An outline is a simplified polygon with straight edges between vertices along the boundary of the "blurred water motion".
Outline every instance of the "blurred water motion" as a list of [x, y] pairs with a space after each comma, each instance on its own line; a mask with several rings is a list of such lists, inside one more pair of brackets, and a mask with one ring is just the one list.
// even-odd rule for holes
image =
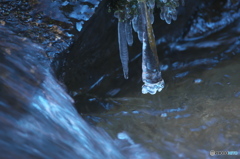
[[[158, 153], [164, 158], [219, 158], [219, 156], [213, 157], [209, 155], [210, 150], [227, 151], [236, 151], [240, 152], [239, 145], [240, 138], [239, 135], [240, 119], [239, 114], [240, 112], [239, 107], [240, 103], [239, 96], [240, 85], [239, 81], [240, 75], [239, 73], [240, 69], [240, 56], [238, 55], [233, 59], [223, 62], [216, 67], [212, 69], [199, 72], [195, 72], [179, 80], [167, 84], [166, 90], [154, 96], [146, 95], [142, 95], [135, 97], [130, 97], [126, 96], [121, 98], [110, 98], [118, 104], [118, 108], [107, 112], [100, 115], [96, 114], [86, 115], [88, 120], [94, 124], [105, 129], [110, 135], [115, 136], [121, 130], [128, 132], [129, 136], [136, 142], [141, 143], [146, 146], [151, 150]], [[198, 78], [202, 79], [200, 83], [193, 82]], [[231, 156], [231, 158], [236, 158], [239, 156]], [[98, 120], [92, 120], [92, 118], [98, 118]], [[223, 159], [228, 156], [222, 156]]]
[[95, 128], [88, 125], [79, 115], [72, 105], [73, 100], [68, 95], [52, 75], [50, 67], [44, 51], [41, 46], [35, 44], [26, 38], [19, 38], [12, 32], [4, 27], [0, 26], [0, 93], [1, 91], [0, 100], [0, 158], [9, 159], [13, 159], [17, 158], [22, 159], [32, 158], [45, 159], [85, 159], [89, 158], [104, 159], [116, 159], [131, 158], [135, 159], [156, 158], [160, 157], [154, 153], [148, 153], [141, 145], [134, 143], [127, 134], [121, 131], [120, 135], [122, 138], [116, 139], [117, 135], [112, 139], [106, 132], [99, 128]]
[[[212, 156], [208, 155], [211, 150], [222, 151], [236, 151], [240, 154], [239, 144], [240, 112], [239, 106], [240, 102], [239, 98], [240, 86], [239, 80], [240, 78], [240, 54], [240, 19], [239, 1], [232, 5], [227, 5], [227, 3], [217, 3], [214, 3], [223, 6], [216, 9], [211, 12], [211, 8], [206, 8], [199, 12], [188, 33], [184, 35], [182, 39], [170, 42], [162, 37], [158, 41], [158, 49], [165, 51], [163, 63], [163, 78], [166, 79], [166, 88], [160, 93], [153, 96], [137, 93], [139, 90], [133, 87], [132, 81], [126, 82], [126, 86], [121, 87], [121, 92], [105, 99], [114, 104], [113, 109], [101, 114], [85, 114], [86, 119], [93, 124], [103, 128], [112, 136], [116, 136], [117, 132], [121, 130], [128, 132], [129, 136], [135, 141], [147, 146], [151, 150], [158, 153], [164, 158], [227, 158], [228, 156]], [[228, 158], [237, 158], [240, 156], [230, 156]], [[166, 48], [165, 44], [169, 47], [170, 51]], [[214, 17], [209, 16], [214, 14]]]

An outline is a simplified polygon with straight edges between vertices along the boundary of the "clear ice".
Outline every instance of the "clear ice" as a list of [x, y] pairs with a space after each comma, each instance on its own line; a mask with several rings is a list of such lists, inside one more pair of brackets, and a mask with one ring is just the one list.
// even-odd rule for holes
[[143, 18], [146, 23], [144, 29], [145, 29], [143, 33], [142, 58], [142, 79], [144, 83], [142, 87], [142, 93], [145, 94], [149, 93], [153, 95], [157, 93], [157, 91], [160, 92], [164, 87], [164, 81], [161, 76], [161, 72], [160, 70], [157, 52], [155, 41], [155, 39], [151, 23], [151, 19], [148, 12], [147, 8], [146, 3], [139, 3], [139, 7]]
[[127, 42], [129, 46], [132, 46], [133, 42], [133, 37], [132, 32], [131, 21], [129, 20], [123, 23], [125, 23], [125, 29]]
[[124, 75], [125, 80], [126, 79], [128, 79], [128, 63], [129, 59], [128, 52], [127, 42], [125, 28], [125, 22], [123, 22], [119, 21], [118, 24], [118, 40], [119, 44], [120, 58], [122, 63]]
[[[161, 76], [160, 65], [158, 59], [157, 51], [156, 47], [154, 34], [153, 32], [152, 25], [154, 21], [154, 17], [153, 13], [155, 6], [159, 7], [161, 11], [160, 14], [160, 18], [166, 21], [167, 24], [170, 24], [172, 20], [177, 20], [177, 7], [179, 7], [179, 4], [184, 5], [184, 0], [138, 0], [137, 6], [134, 14], [131, 13], [131, 6], [124, 6], [121, 11], [116, 11], [115, 15], [118, 19], [118, 37], [120, 57], [122, 63], [124, 75], [125, 78], [128, 79], [128, 63], [129, 59], [128, 54], [128, 45], [131, 46], [133, 42], [132, 28], [138, 34], [138, 38], [142, 43], [142, 81], [145, 83], [142, 87], [142, 93], [145, 94], [149, 93], [153, 95], [161, 91], [164, 87], [164, 81]], [[129, 2], [129, 0], [125, 0]]]

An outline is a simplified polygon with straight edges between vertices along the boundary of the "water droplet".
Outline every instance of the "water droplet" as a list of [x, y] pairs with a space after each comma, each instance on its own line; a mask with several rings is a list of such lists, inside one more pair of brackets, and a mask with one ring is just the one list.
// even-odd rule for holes
[[134, 114], [139, 114], [139, 111], [135, 111], [137, 110], [131, 112]]
[[162, 112], [161, 117], [167, 117], [167, 113], [163, 113]]
[[198, 78], [194, 80], [194, 83], [197, 84], [202, 83], [203, 80], [199, 78]]

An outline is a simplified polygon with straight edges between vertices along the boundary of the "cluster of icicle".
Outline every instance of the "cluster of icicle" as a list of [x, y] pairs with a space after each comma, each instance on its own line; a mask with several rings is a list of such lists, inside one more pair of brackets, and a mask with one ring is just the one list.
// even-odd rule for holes
[[[154, 34], [153, 32], [152, 25], [154, 21], [154, 17], [153, 13], [155, 6], [155, 4], [161, 9], [160, 18], [170, 24], [172, 20], [177, 20], [177, 11], [176, 9], [179, 5], [179, 0], [137, 0], [136, 6], [130, 6], [126, 5], [123, 10], [115, 12], [115, 15], [118, 19], [118, 40], [119, 44], [120, 58], [122, 63], [124, 75], [125, 78], [128, 79], [128, 71], [129, 73], [128, 65], [129, 59], [128, 50], [128, 46], [132, 46], [133, 42], [132, 27], [138, 35], [138, 39], [142, 42], [142, 81], [145, 83], [142, 87], [142, 93], [145, 94], [149, 93], [153, 95], [158, 91], [159, 93], [164, 87], [164, 81], [161, 76], [161, 72], [159, 64]], [[182, 5], [184, 5], [184, 0], [181, 0]], [[133, 15], [132, 10], [135, 10]], [[125, 0], [129, 2], [132, 0]]]

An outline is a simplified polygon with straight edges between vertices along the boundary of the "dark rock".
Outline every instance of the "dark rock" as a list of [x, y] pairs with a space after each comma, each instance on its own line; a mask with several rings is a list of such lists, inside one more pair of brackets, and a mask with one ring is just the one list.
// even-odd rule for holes
[[[80, 111], [87, 110], [87, 108], [78, 108], [79, 107], [84, 107], [87, 100], [93, 98], [95, 95], [100, 98], [105, 98], [110, 96], [106, 93], [114, 89], [120, 88], [120, 90], [115, 96], [120, 96], [126, 92], [133, 90], [131, 89], [139, 88], [139, 92], [135, 92], [132, 94], [139, 94], [141, 89], [141, 53], [141, 44], [138, 40], [136, 34], [134, 36], [134, 42], [133, 46], [129, 48], [130, 57], [129, 72], [129, 80], [124, 80], [122, 73], [122, 69], [118, 51], [117, 24], [117, 19], [113, 17], [113, 13], [108, 13], [107, 9], [107, 1], [102, 1], [97, 11], [90, 20], [86, 23], [86, 27], [79, 33], [78, 38], [69, 49], [67, 53], [60, 55], [56, 60], [58, 64], [57, 76], [68, 88], [69, 93], [75, 96], [72, 96], [76, 102], [76, 106]], [[178, 20], [169, 25], [167, 24], [159, 18], [159, 10], [156, 10], [155, 17], [154, 30], [158, 46], [159, 53], [161, 58], [164, 56], [163, 48], [168, 47], [166, 43], [178, 40], [183, 36], [186, 31], [186, 27], [190, 26], [189, 21], [198, 9], [200, 5], [204, 3], [204, 1], [187, 1], [185, 7], [179, 8], [179, 15]], [[163, 38], [165, 47], [162, 47], [163, 43], [159, 42]], [[84, 101], [81, 96], [86, 96]], [[62, 63], [58, 63], [60, 60]], [[99, 105], [97, 106], [101, 107], [103, 106]]]

